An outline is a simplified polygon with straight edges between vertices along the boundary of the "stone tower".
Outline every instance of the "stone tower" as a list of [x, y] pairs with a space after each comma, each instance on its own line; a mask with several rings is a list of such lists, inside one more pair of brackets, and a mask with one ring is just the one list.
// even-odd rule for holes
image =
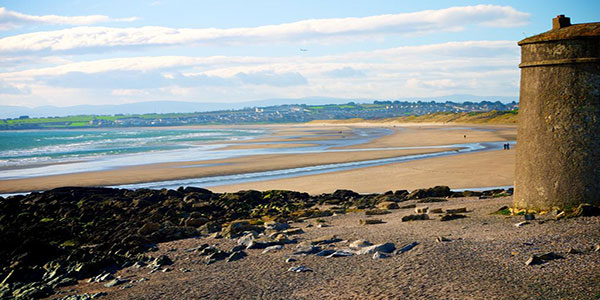
[[600, 205], [600, 23], [571, 24], [569, 18], [560, 15], [553, 19], [553, 27], [550, 31], [524, 39], [517, 44], [521, 47], [521, 65], [520, 105], [516, 159], [514, 206], [518, 208], [527, 208], [539, 210], [575, 206], [581, 203]]

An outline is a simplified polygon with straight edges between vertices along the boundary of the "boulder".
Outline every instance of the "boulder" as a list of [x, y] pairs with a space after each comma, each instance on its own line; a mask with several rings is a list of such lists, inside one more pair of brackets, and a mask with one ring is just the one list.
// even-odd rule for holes
[[440, 217], [440, 221], [448, 221], [457, 219], [466, 218], [466, 216], [465, 215], [457, 214], [447, 214]]
[[358, 249], [373, 245], [369, 241], [360, 239], [355, 241], [351, 243], [350, 243], [349, 247], [352, 249]]
[[185, 226], [195, 227], [199, 227], [205, 224], [209, 221], [207, 218], [203, 217], [198, 217], [194, 218], [190, 217], [185, 220]]
[[398, 209], [399, 207], [397, 203], [395, 202], [389, 201], [385, 201], [378, 204], [377, 203], [377, 208], [384, 210], [393, 209]]
[[341, 241], [342, 240], [338, 238], [334, 235], [330, 235], [332, 236], [323, 236], [319, 238], [311, 240], [310, 243], [312, 245], [321, 245], [333, 243]]
[[446, 213], [449, 214], [467, 213], [467, 209], [464, 207], [462, 207], [460, 208], [446, 209]]
[[238, 252], [234, 252], [226, 258], [226, 262], [232, 262], [243, 258], [247, 256], [247, 253], [243, 251], [236, 251]]
[[160, 229], [160, 225], [156, 223], [148, 222], [150, 223], [145, 223], [142, 227], [138, 229], [138, 233], [141, 235], [149, 235], [159, 230]]
[[383, 220], [379, 219], [361, 219], [360, 221], [359, 219], [359, 224], [362, 225], [368, 225], [379, 224], [386, 223]]
[[447, 186], [436, 186], [432, 188], [422, 189], [418, 189], [413, 191], [405, 197], [410, 200], [413, 199], [420, 199], [430, 197], [446, 197], [452, 195], [452, 193], [449, 187]]
[[150, 265], [156, 268], [161, 267], [166, 265], [170, 265], [174, 262], [167, 256], [165, 255], [161, 255], [157, 257], [156, 257]]

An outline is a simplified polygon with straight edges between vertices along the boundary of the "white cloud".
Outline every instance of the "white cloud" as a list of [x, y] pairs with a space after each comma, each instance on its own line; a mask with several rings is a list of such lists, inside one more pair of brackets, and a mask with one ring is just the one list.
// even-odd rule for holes
[[[52, 67], [0, 73], [0, 81], [16, 86], [25, 87], [31, 85], [31, 92], [41, 98], [48, 96], [37, 92], [51, 90], [57, 96], [63, 88], [71, 95], [81, 91], [77, 99], [97, 103], [113, 103], [130, 99], [145, 101], [170, 99], [202, 101], [220, 101], [229, 102], [261, 98], [322, 96], [356, 98], [389, 99], [457, 94], [515, 95], [518, 90], [518, 78], [519, 48], [514, 41], [466, 41], [417, 46], [407, 46], [371, 51], [365, 51], [314, 57], [247, 57], [233, 56], [197, 57], [177, 56], [117, 58], [64, 64]], [[14, 95], [0, 101], [7, 102], [24, 96]]]
[[41, 16], [29, 15], [9, 10], [3, 7], [0, 7], [0, 30], [8, 30], [20, 27], [24, 25], [31, 24], [60, 25], [88, 25], [100, 23], [115, 22], [128, 22], [135, 21], [137, 17], [121, 18], [117, 18], [117, 19], [102, 15], [74, 16], [45, 15]]
[[[214, 28], [174, 28], [150, 26], [136, 28], [78, 27], [60, 30], [23, 34], [0, 39], [0, 53], [12, 53], [36, 51], [67, 51], [71, 50], [96, 51], [110, 48], [167, 45], [213, 44], [220, 45], [238, 45], [268, 43], [276, 42], [280, 43], [319, 42], [331, 43], [337, 40], [358, 39], [372, 39], [391, 34], [410, 35], [462, 30], [467, 26], [480, 25], [494, 27], [512, 27], [526, 25], [530, 15], [508, 6], [478, 5], [435, 10], [429, 10], [411, 13], [381, 15], [365, 17], [321, 19], [312, 19], [289, 23], [243, 28], [220, 29]], [[63, 18], [83, 18], [81, 22], [94, 18], [102, 19], [103, 16], [73, 17], [44, 16], [58, 19]]]

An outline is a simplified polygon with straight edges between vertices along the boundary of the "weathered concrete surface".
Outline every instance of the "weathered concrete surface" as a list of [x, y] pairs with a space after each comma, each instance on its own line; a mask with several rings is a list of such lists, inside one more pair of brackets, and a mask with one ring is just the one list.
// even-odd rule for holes
[[[516, 163], [514, 206], [521, 208], [540, 209], [562, 208], [585, 202], [600, 205], [600, 35], [598, 30], [600, 23], [575, 25], [550, 31], [524, 40], [519, 43], [522, 48], [520, 104]], [[566, 29], [574, 35], [565, 34]]]

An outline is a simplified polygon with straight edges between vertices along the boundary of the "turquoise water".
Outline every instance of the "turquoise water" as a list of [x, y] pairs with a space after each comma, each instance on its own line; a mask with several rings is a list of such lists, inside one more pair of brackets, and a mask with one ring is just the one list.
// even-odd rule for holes
[[246, 139], [266, 133], [264, 130], [246, 129], [111, 129], [107, 130], [40, 130], [18, 131], [0, 131], [0, 167], [7, 167], [33, 165], [41, 163], [50, 163], [99, 158], [108, 156], [172, 150], [191, 148], [203, 143], [218, 141], [226, 141]]

